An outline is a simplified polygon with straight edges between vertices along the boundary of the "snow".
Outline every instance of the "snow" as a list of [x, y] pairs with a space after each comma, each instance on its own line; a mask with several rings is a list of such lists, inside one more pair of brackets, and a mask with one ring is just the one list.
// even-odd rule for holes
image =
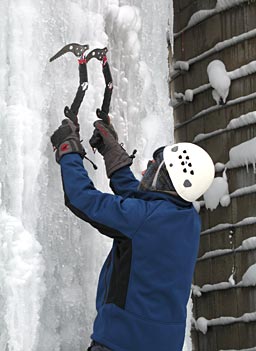
[[204, 335], [205, 334], [207, 333], [208, 325], [208, 321], [207, 319], [203, 317], [199, 317], [196, 322], [196, 329], [201, 331]]
[[217, 135], [225, 132], [243, 127], [247, 125], [256, 124], [256, 112], [252, 111], [239, 117], [232, 119], [228, 124], [226, 128], [216, 130], [212, 132], [208, 133], [201, 133], [196, 136], [193, 141], [194, 143], [199, 142], [208, 138], [210, 138]]
[[234, 227], [246, 226], [248, 225], [255, 224], [256, 222], [256, 217], [248, 217], [238, 222], [233, 224], [229, 223], [224, 223], [218, 224], [215, 226], [206, 230], [202, 231], [201, 234], [202, 235], [213, 233], [219, 231], [220, 231]]
[[249, 63], [245, 65], [244, 65], [237, 69], [233, 71], [228, 73], [229, 76], [231, 80], [238, 79], [242, 77], [244, 77], [248, 75], [253, 74], [256, 72], [256, 61], [253, 61]]
[[222, 61], [218, 60], [215, 60], [210, 62], [207, 68], [207, 72], [209, 80], [210, 83], [213, 89], [212, 93], [214, 99], [218, 105], [221, 104], [226, 103], [226, 100], [229, 93], [229, 90], [231, 82], [230, 78], [227, 73], [225, 65]]
[[[26, 0], [2, 0], [1, 4], [0, 39], [0, 109], [0, 160], [1, 164], [0, 183], [0, 304], [0, 349], [16, 351], [72, 350], [77, 351], [87, 348], [95, 315], [95, 293], [99, 270], [112, 242], [103, 238], [92, 228], [65, 209], [59, 168], [54, 159], [49, 137], [58, 126], [63, 117], [63, 107], [72, 103], [78, 82], [77, 59], [70, 53], [49, 64], [49, 58], [67, 43], [76, 42], [90, 45], [90, 49], [107, 46], [110, 50], [108, 56], [112, 71], [114, 86], [111, 113], [120, 138], [130, 153], [135, 147], [140, 151], [133, 169], [138, 176], [155, 148], [173, 140], [172, 112], [169, 106], [168, 73], [168, 54], [165, 36], [168, 22], [170, 2], [166, 0], [155, 1], [137, 0], [96, 0], [87, 2], [60, 0], [49, 2]], [[89, 86], [79, 114], [82, 138], [86, 147], [93, 129], [92, 122], [96, 119], [95, 110], [101, 106], [104, 86], [100, 63], [92, 59], [88, 65]], [[98, 155], [93, 155], [88, 147], [89, 156], [99, 165], [100, 171], [94, 172], [89, 164], [85, 164], [96, 186], [105, 191], [109, 191], [102, 161]]]
[[231, 120], [227, 126], [226, 129], [229, 130], [236, 129], [247, 125], [254, 124], [256, 123], [256, 111], [253, 111]]
[[256, 98], [256, 93], [251, 93], [251, 94], [239, 97], [232, 100], [228, 100], [224, 106], [215, 105], [205, 109], [199, 112], [186, 121], [175, 126], [175, 129], [177, 129], [192, 122], [193, 121], [204, 116], [206, 116], [211, 113], [217, 111], [221, 108], [229, 107], [247, 101], [252, 100]]
[[185, 71], [189, 71], [190, 66], [188, 61], [176, 61], [173, 66], [174, 69], [177, 70]]
[[256, 61], [253, 61], [233, 71], [227, 72], [224, 64], [219, 60], [213, 60], [208, 66], [208, 75], [210, 74], [210, 80], [211, 78], [210, 84], [204, 84], [194, 89], [187, 89], [184, 94], [175, 92], [174, 95], [180, 95], [183, 99], [183, 100], [188, 102], [192, 102], [195, 95], [201, 93], [205, 91], [211, 87], [215, 88], [212, 92], [213, 97], [217, 104], [220, 104], [220, 97], [226, 96], [224, 100], [224, 104], [226, 102], [226, 98], [229, 91], [229, 87], [232, 80], [238, 79], [254, 73], [256, 72]]
[[126, 54], [130, 54], [132, 59], [136, 59], [139, 57], [140, 49], [140, 42], [138, 34], [140, 33], [142, 23], [139, 8], [132, 6], [125, 5], [121, 7], [117, 5], [112, 5], [109, 10], [108, 15], [108, 19], [112, 24], [112, 31], [122, 38], [124, 45], [124, 51], [126, 51]]
[[194, 201], [193, 204], [194, 207], [199, 214], [200, 210], [201, 206], [200, 201]]
[[256, 249], [256, 237], [251, 237], [247, 239], [245, 239], [242, 243], [242, 245], [237, 248], [237, 251], [246, 250], [251, 250]]
[[230, 195], [231, 198], [242, 196], [249, 194], [254, 193], [256, 192], [256, 185], [253, 185], [251, 186], [240, 188], [236, 190], [232, 193]]
[[[219, 60], [213, 60], [208, 66], [207, 71], [210, 83], [211, 84], [204, 84], [194, 89], [187, 89], [184, 94], [175, 92], [174, 94], [179, 97], [188, 102], [192, 102], [195, 95], [203, 92], [211, 87], [214, 88], [212, 92], [213, 97], [217, 104], [220, 104], [220, 98], [222, 98], [221, 103], [225, 103], [229, 92], [230, 85], [232, 80], [238, 79], [254, 73], [256, 72], [256, 61], [253, 61], [231, 72], [227, 72], [225, 66], [223, 62]], [[181, 69], [182, 65], [178, 67], [175, 69]]]
[[214, 15], [216, 12], [216, 10], [214, 9], [210, 10], [200, 10], [192, 15], [188, 23], [187, 27], [191, 27], [204, 20], [212, 15]]
[[228, 317], [221, 317], [209, 320], [203, 317], [198, 318], [195, 324], [197, 330], [201, 331], [204, 334], [206, 334], [208, 330], [208, 327], [215, 326], [223, 325], [227, 325], [235, 323], [247, 323], [256, 321], [256, 312], [251, 312], [253, 313], [246, 313], [240, 317], [236, 318], [227, 316]]
[[[233, 288], [239, 288], [252, 286], [256, 286], [256, 264], [252, 264], [247, 270], [244, 274], [240, 282], [236, 283], [234, 278], [235, 270], [233, 266], [232, 273], [227, 282], [222, 282], [214, 284], [206, 284], [201, 287], [194, 285], [192, 287], [192, 292], [194, 296], [201, 297], [203, 293], [219, 290], [223, 290]], [[240, 246], [236, 248], [228, 249], [219, 249], [212, 251], [206, 253], [197, 260], [200, 261], [218, 256], [223, 255], [245, 251], [254, 250], [256, 249], [256, 236], [244, 240]]]
[[256, 173], [256, 155], [255, 151], [256, 145], [256, 138], [253, 138], [236, 146], [230, 149], [229, 154], [229, 160], [227, 164], [226, 165], [227, 168], [233, 168], [242, 166], [246, 166], [248, 171], [248, 168], [249, 164], [253, 164], [254, 173]]
[[222, 350], [218, 350], [221, 351], [256, 351], [256, 346], [252, 348], [242, 349], [237, 350], [239, 349], [232, 349], [226, 350], [228, 349]]
[[201, 289], [200, 287], [196, 285], [192, 285], [192, 290], [193, 296], [200, 297], [202, 296]]
[[235, 273], [232, 273], [228, 279], [228, 282], [232, 285], [230, 286], [235, 286], [236, 285], [235, 278]]
[[218, 13], [238, 5], [249, 0], [217, 0], [217, 1], [216, 5], [214, 9], [204, 10], [200, 10], [192, 15], [188, 22], [188, 24], [179, 32], [174, 34], [177, 36], [184, 32], [186, 30], [192, 27], [210, 17]]
[[193, 315], [193, 301], [191, 297], [190, 295], [190, 297], [187, 304], [187, 323], [185, 335], [185, 342], [182, 351], [190, 351], [193, 349], [192, 346], [192, 341], [191, 334]]
[[222, 196], [220, 200], [220, 203], [222, 207], [228, 207], [230, 204], [231, 200], [229, 194], [225, 194], [227, 195]]
[[[211, 292], [213, 291], [224, 290], [232, 288], [237, 288], [240, 283], [236, 285], [234, 283], [236, 282], [228, 280], [228, 282], [222, 282], [214, 284], [206, 284], [201, 287], [194, 285], [192, 288], [193, 295], [197, 297], [201, 297], [203, 293]], [[232, 275], [231, 276], [232, 278]]]
[[215, 172], [221, 172], [225, 169], [225, 165], [222, 163], [219, 162], [215, 164]]
[[[240, 188], [236, 190], [232, 193], [221, 196], [221, 186], [224, 186], [224, 182], [220, 179], [220, 184], [215, 184], [216, 180], [212, 186], [215, 186], [217, 190], [218, 191], [214, 192], [213, 189], [209, 188], [209, 192], [206, 192], [204, 196], [206, 196], [207, 200], [207, 208], [211, 210], [213, 210], [217, 208], [217, 207], [219, 203], [222, 207], [226, 207], [229, 206], [232, 198], [234, 198], [254, 193], [256, 192], [256, 185]], [[195, 201], [194, 206], [197, 210], [199, 213], [201, 207], [206, 206], [206, 201], [199, 201], [201, 202], [196, 202]], [[219, 172], [223, 170], [223, 168], [221, 165], [219, 169], [215, 165], [215, 172]]]
[[218, 249], [216, 250], [215, 250], [207, 252], [202, 256], [198, 258], [198, 262], [199, 261], [215, 257], [231, 253], [233, 251], [230, 249]]
[[[256, 284], [256, 264], [255, 264], [251, 266], [250, 266], [243, 276], [242, 278], [241, 285], [246, 286], [255, 286]], [[256, 239], [255, 237], [254, 239]]]
[[[225, 40], [221, 42], [216, 43], [212, 48], [202, 53], [197, 56], [191, 58], [187, 61], [177, 61], [174, 65], [174, 70], [180, 70], [188, 71], [194, 63], [196, 63], [208, 57], [225, 49], [236, 45], [240, 43], [255, 37], [256, 35], [256, 29], [252, 29], [254, 30], [249, 31]], [[178, 73], [174, 71], [172, 74], [174, 74]]]
[[[0, 290], [1, 296], [6, 296], [5, 307], [5, 315], [4, 319], [6, 324], [5, 329], [9, 336], [9, 341], [8, 343], [10, 350], [32, 350], [36, 340], [37, 334], [37, 329], [39, 326], [39, 317], [41, 306], [41, 301], [45, 293], [45, 289], [43, 276], [44, 272], [44, 264], [42, 256], [42, 247], [35, 238], [34, 234], [27, 231], [20, 220], [2, 210], [0, 213], [0, 276], [1, 286]], [[6, 334], [6, 341], [2, 339], [0, 345], [8, 340]]]
[[189, 101], [191, 102], [193, 101], [194, 93], [192, 89], [187, 89], [185, 92], [185, 101]]
[[205, 206], [206, 208], [211, 210], [212, 211], [217, 208], [220, 202], [222, 204], [221, 205], [227, 207], [230, 203], [230, 199], [226, 174], [224, 171], [223, 176], [224, 177], [215, 177], [209, 189], [204, 193], [203, 197], [205, 202]]
[[229, 277], [228, 282], [222, 282], [214, 284], [206, 284], [201, 287], [197, 286], [193, 286], [192, 291], [193, 291], [193, 295], [197, 297], [201, 297], [203, 292], [204, 293], [215, 291], [224, 290], [234, 288], [240, 288], [252, 286], [256, 285], [255, 263], [253, 266], [250, 266], [243, 276], [241, 281], [237, 283], [236, 283], [234, 278], [234, 274], [233, 274]]
[[223, 255], [232, 253], [233, 252], [238, 252], [252, 250], [256, 249], [256, 237], [251, 237], [249, 238], [244, 240], [240, 246], [234, 249], [219, 249], [207, 252], [202, 256], [198, 258], [198, 262], [199, 261], [215, 257]]

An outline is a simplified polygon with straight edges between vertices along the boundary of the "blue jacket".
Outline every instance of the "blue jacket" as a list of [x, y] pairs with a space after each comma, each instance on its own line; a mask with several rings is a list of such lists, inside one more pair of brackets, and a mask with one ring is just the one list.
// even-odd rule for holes
[[114, 351], [181, 351], [184, 339], [186, 320], [186, 305], [189, 297], [193, 273], [198, 250], [200, 231], [200, 221], [199, 216], [191, 204], [164, 193], [152, 192], [137, 192], [139, 182], [135, 178], [129, 168], [125, 167], [115, 172], [111, 178], [111, 187], [115, 195], [100, 192], [95, 188], [84, 167], [81, 157], [77, 154], [67, 154], [61, 160], [61, 168], [66, 205], [78, 216], [98, 229], [101, 233], [113, 238], [113, 246], [102, 268], [99, 279], [96, 304], [97, 310], [92, 339], [106, 346]]

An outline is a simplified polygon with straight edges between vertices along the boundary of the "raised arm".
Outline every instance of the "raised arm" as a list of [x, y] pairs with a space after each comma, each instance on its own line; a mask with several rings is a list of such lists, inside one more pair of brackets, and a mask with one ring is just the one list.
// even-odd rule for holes
[[113, 173], [110, 179], [110, 186], [112, 190], [115, 194], [120, 195], [124, 197], [132, 197], [135, 192], [137, 192], [138, 186], [139, 186], [139, 182], [135, 177], [130, 168], [131, 167], [125, 166], [127, 167], [122, 167], [122, 168]]
[[99, 230], [101, 233], [113, 238], [119, 238], [124, 237], [132, 238], [135, 233], [145, 220], [150, 212], [150, 204], [140, 199], [125, 199], [122, 197], [101, 192], [96, 189], [88, 176], [87, 172], [84, 168], [82, 159], [79, 154], [71, 153], [62, 157], [60, 161], [62, 178], [66, 204], [73, 213]]

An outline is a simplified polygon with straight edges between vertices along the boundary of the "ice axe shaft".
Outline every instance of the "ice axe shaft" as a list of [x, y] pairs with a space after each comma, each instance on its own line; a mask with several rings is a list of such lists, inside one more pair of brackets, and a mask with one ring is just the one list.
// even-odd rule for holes
[[77, 115], [82, 102], [86, 91], [88, 87], [88, 83], [87, 64], [90, 60], [94, 58], [102, 62], [102, 68], [106, 87], [105, 88], [104, 96], [102, 105], [101, 109], [97, 109], [96, 113], [98, 118], [102, 119], [105, 124], [110, 124], [110, 120], [108, 116], [112, 93], [113, 88], [113, 84], [110, 69], [106, 55], [108, 51], [107, 47], [103, 48], [97, 48], [89, 52], [87, 56], [85, 56], [84, 52], [90, 48], [88, 44], [83, 45], [76, 43], [71, 43], [66, 45], [60, 50], [52, 57], [50, 58], [50, 62], [51, 62], [65, 54], [71, 51], [75, 56], [79, 58], [79, 72], [80, 84], [73, 102], [70, 108], [66, 106], [64, 110], [65, 116], [78, 123], [77, 119]]

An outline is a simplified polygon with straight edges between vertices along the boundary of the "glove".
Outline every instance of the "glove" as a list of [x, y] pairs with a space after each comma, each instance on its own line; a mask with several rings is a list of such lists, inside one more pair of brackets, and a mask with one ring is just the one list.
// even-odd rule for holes
[[85, 157], [86, 153], [80, 141], [79, 128], [80, 130], [79, 124], [75, 124], [69, 119], [64, 119], [61, 124], [59, 128], [55, 131], [51, 137], [51, 142], [53, 146], [54, 150], [56, 150], [55, 158], [57, 163], [59, 163], [63, 155], [70, 153], [79, 153], [83, 159]]
[[[103, 157], [106, 152], [107, 145], [105, 145], [102, 135], [102, 134], [98, 128], [101, 128], [101, 126], [107, 131], [102, 133], [105, 134], [109, 132], [112, 136], [114, 141], [115, 140], [117, 144], [118, 142], [118, 136], [112, 124], [110, 124], [110, 121], [107, 125], [105, 122], [101, 121], [97, 121], [95, 122], [94, 123], [95, 128], [93, 134], [93, 135], [89, 141], [90, 144], [92, 148], [97, 149], [99, 153], [100, 153]], [[98, 124], [99, 122], [100, 125], [97, 129], [96, 124]]]
[[95, 129], [91, 138], [89, 142], [92, 147], [97, 149], [99, 153], [103, 156], [105, 162], [106, 172], [109, 179], [113, 173], [119, 169], [125, 166], [129, 166], [133, 163], [132, 157], [130, 157], [122, 146], [118, 142], [118, 136], [112, 124], [107, 124], [100, 120], [94, 122]]

